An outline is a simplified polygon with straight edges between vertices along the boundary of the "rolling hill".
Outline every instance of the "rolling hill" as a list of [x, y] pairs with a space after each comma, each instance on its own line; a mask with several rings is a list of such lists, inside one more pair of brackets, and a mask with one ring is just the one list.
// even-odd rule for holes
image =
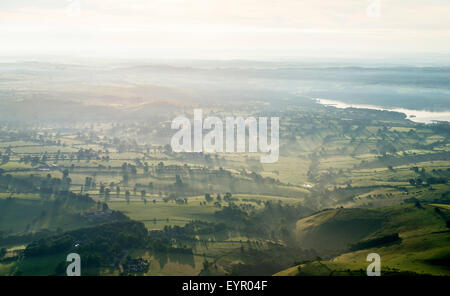
[[[382, 274], [417, 274], [450, 275], [450, 231], [448, 227], [450, 212], [447, 205], [434, 204], [430, 205], [422, 205], [418, 203], [374, 209], [336, 209], [324, 211], [298, 221], [296, 228], [300, 246], [305, 247], [321, 247], [323, 254], [330, 254], [334, 251], [341, 254], [329, 260], [318, 259], [312, 262], [305, 262], [276, 274], [277, 275], [365, 275], [366, 268], [369, 264], [366, 260], [368, 253], [378, 253], [381, 257]], [[395, 237], [397, 239], [386, 239]]]

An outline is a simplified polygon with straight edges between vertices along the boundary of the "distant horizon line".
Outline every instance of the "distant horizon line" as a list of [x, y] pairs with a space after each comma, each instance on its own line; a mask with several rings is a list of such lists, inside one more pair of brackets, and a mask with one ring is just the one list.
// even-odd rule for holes
[[15, 62], [55, 62], [54, 59], [68, 59], [68, 62], [84, 60], [96, 60], [104, 62], [111, 62], [115, 61], [120, 62], [144, 62], [148, 63], [155, 62], [199, 62], [210, 63], [214, 62], [227, 63], [237, 62], [258, 63], [299, 63], [304, 64], [337, 63], [345, 63], [357, 65], [372, 64], [381, 64], [393, 66], [403, 66], [407, 65], [421, 67], [424, 65], [439, 65], [442, 67], [446, 67], [450, 66], [450, 53], [434, 53], [406, 56], [402, 54], [388, 57], [371, 57], [367, 58], [363, 57], [325, 56], [324, 57], [318, 56], [278, 57], [266, 57], [268, 58], [258, 57], [251, 58], [247, 57], [215, 57], [206, 58], [202, 57], [154, 57], [137, 56], [139, 57], [111, 56], [83, 55], [67, 54], [40, 54], [0, 54], [0, 63], [5, 61], [16, 60]]

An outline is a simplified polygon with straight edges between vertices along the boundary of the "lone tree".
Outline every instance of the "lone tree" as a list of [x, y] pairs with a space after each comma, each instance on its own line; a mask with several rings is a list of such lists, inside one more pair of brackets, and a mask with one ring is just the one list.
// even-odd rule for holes
[[213, 201], [213, 199], [209, 193], [206, 193], [205, 195], [205, 199], [208, 203], [212, 201]]
[[180, 176], [180, 175], [177, 174], [176, 177], [175, 185], [178, 186], [184, 185], [183, 184], [182, 180]]
[[125, 195], [126, 202], [129, 203], [130, 201], [130, 191], [128, 190], [126, 190]]

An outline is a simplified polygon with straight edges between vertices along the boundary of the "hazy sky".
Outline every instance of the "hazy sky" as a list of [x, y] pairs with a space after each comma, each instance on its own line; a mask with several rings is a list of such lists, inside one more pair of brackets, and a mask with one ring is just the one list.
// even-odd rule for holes
[[[450, 0], [444, 0], [246, 0], [32, 0], [0, 0], [0, 54], [67, 54], [81, 56], [167, 58], [265, 58], [278, 59], [309, 56], [326, 57], [371, 57], [406, 54], [450, 54]], [[376, 2], [380, 3], [380, 15], [377, 16]]]

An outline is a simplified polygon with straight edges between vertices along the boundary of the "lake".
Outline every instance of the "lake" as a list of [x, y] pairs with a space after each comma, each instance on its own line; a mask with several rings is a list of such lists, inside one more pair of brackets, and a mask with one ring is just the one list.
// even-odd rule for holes
[[316, 101], [321, 104], [327, 106], [332, 106], [343, 109], [348, 108], [370, 109], [379, 110], [384, 110], [397, 112], [405, 114], [409, 120], [416, 122], [423, 123], [431, 123], [437, 121], [445, 121], [450, 122], [450, 112], [436, 112], [420, 110], [414, 110], [402, 108], [385, 108], [373, 105], [365, 104], [351, 104], [338, 101], [319, 98], [315, 98]]

